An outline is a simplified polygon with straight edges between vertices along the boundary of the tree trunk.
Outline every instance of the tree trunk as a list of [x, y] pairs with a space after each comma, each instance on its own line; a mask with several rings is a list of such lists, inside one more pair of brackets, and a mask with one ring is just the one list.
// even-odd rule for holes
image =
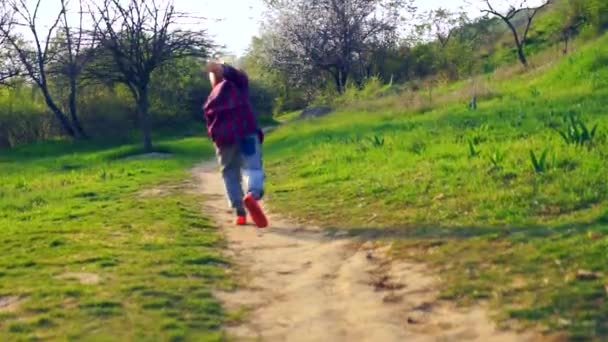
[[71, 137], [75, 137], [76, 133], [72, 127], [70, 122], [63, 112], [59, 108], [54, 102], [46, 90], [42, 89], [43, 94], [46, 103], [60, 123], [65, 133]]
[[335, 83], [337, 92], [340, 94], [344, 93], [343, 92], [343, 89], [341, 83], [340, 71], [338, 70], [335, 71], [337, 72], [332, 73], [334, 78]]
[[522, 66], [526, 67], [528, 66], [528, 62], [524, 51], [523, 48], [523, 44], [519, 44], [517, 49], [518, 51], [518, 55], [520, 62], [524, 65]]
[[78, 138], [88, 139], [88, 137], [81, 124], [77, 114], [77, 106], [76, 102], [77, 92], [77, 86], [75, 80], [70, 80], [69, 108], [72, 124], [74, 128]]
[[508, 19], [503, 18], [503, 20], [508, 26], [512, 32], [517, 50], [518, 55], [520, 62], [524, 65], [522, 66], [527, 67], [528, 65], [527, 59], [525, 55], [524, 49], [525, 41], [525, 35], [521, 40], [520, 38], [516, 28], [515, 27]]
[[148, 90], [146, 86], [144, 89], [139, 89], [139, 95], [137, 101], [137, 109], [143, 136], [144, 149], [147, 154], [153, 151], [153, 148], [151, 136], [151, 126], [149, 114], [149, 107]]
[[342, 89], [342, 91], [343, 93], [346, 89], [346, 85], [348, 78], [348, 72], [344, 70], [341, 70], [339, 74], [340, 76], [340, 81]]

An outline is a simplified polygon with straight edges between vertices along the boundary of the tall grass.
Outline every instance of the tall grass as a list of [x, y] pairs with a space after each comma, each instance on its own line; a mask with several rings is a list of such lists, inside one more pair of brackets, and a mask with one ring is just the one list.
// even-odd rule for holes
[[36, 96], [31, 89], [24, 87], [19, 87], [15, 88], [6, 88], [0, 89], [0, 148], [12, 147], [21, 144], [38, 140], [47, 139], [56, 134], [58, 131], [54, 124], [53, 119], [42, 102]]

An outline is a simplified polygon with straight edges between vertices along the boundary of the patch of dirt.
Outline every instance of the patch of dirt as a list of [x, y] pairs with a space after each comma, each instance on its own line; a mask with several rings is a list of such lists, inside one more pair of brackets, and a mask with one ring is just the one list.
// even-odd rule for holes
[[0, 296], [0, 312], [12, 312], [16, 311], [19, 307], [20, 303], [22, 302], [22, 298], [17, 296]]
[[156, 186], [152, 188], [145, 189], [139, 192], [138, 196], [143, 198], [156, 197], [162, 197], [171, 195], [176, 193], [185, 192], [190, 192], [194, 185], [190, 182], [185, 182], [178, 184], [164, 184]]
[[333, 109], [329, 107], [325, 107], [321, 106], [322, 107], [311, 107], [304, 110], [302, 112], [299, 116], [300, 119], [308, 119], [322, 117], [331, 114], [333, 111]]
[[99, 275], [94, 273], [78, 272], [69, 272], [61, 275], [57, 278], [64, 280], [78, 281], [84, 285], [96, 285], [100, 283], [101, 279]]
[[169, 159], [173, 157], [173, 155], [169, 153], [161, 153], [156, 152], [152, 153], [149, 153], [131, 156], [124, 159], [127, 160], [137, 160], [156, 159]]
[[387, 247], [375, 243], [332, 237], [317, 228], [298, 225], [270, 213], [271, 228], [261, 232], [253, 228], [237, 228], [232, 225], [233, 216], [226, 212], [222, 181], [213, 162], [198, 167], [193, 171], [200, 181], [200, 191], [206, 195], [205, 213], [212, 216], [223, 230], [228, 242], [228, 253], [237, 265], [233, 273], [238, 274], [243, 286], [233, 292], [217, 292], [228, 311], [248, 308], [249, 315], [239, 324], [226, 327], [228, 334], [237, 340], [288, 341], [538, 341], [540, 336], [499, 330], [488, 317], [486, 308], [478, 306], [464, 311], [449, 303], [439, 301], [437, 287], [439, 279], [422, 264], [391, 260], [387, 255]]

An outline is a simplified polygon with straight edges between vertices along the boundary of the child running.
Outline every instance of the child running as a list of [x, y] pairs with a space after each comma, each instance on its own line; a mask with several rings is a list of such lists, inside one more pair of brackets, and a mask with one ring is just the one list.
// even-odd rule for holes
[[[263, 197], [265, 176], [262, 163], [262, 145], [264, 136], [258, 124], [249, 99], [249, 83], [247, 75], [242, 71], [226, 64], [210, 62], [207, 69], [212, 87], [212, 90], [203, 108], [206, 121], [208, 134], [215, 144], [218, 160], [225, 185], [227, 198], [236, 215], [236, 225], [242, 226], [247, 224], [247, 211], [258, 228], [265, 228], [268, 224], [266, 217], [258, 202]], [[243, 194], [242, 179], [245, 178], [247, 193]]]

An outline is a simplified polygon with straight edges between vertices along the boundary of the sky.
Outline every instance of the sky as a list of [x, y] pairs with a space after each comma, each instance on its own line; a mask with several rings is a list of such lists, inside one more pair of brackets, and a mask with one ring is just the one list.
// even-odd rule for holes
[[[266, 9], [263, 0], [174, 0], [175, 6], [180, 11], [207, 18], [200, 23], [208, 32], [217, 44], [225, 46], [227, 54], [242, 56], [246, 51], [253, 37], [257, 34]], [[472, 18], [480, 15], [479, 9], [474, 6], [466, 5], [465, 0], [416, 0], [416, 6], [423, 11], [434, 9], [440, 7], [454, 9], [463, 6]], [[56, 7], [60, 0], [43, 0], [40, 11], [41, 21], [51, 22], [57, 13]], [[33, 8], [37, 0], [25, 0]], [[537, 3], [541, 0], [529, 0], [530, 4]], [[506, 3], [510, 1], [496, 1], [496, 3]], [[471, 3], [477, 0], [470, 0]]]
[[174, 0], [176, 7], [180, 10], [206, 17], [207, 19], [203, 24], [217, 44], [225, 46], [228, 53], [234, 54], [238, 56], [243, 55], [251, 41], [252, 37], [256, 35], [265, 10], [265, 6], [261, 0]]
[[[226, 46], [228, 52], [240, 56], [245, 53], [253, 36], [257, 35], [265, 10], [265, 6], [262, 0], [201, 0], [197, 1], [187, 0], [175, 0], [176, 6], [184, 10], [210, 17], [207, 28], [209, 32], [215, 39], [218, 44]], [[423, 10], [428, 10], [440, 7], [449, 8], [457, 8], [464, 5], [464, 0], [416, 0], [416, 6]], [[471, 14], [477, 16], [480, 12], [476, 9], [471, 9]], [[219, 19], [223, 21], [220, 22], [214, 22]]]

